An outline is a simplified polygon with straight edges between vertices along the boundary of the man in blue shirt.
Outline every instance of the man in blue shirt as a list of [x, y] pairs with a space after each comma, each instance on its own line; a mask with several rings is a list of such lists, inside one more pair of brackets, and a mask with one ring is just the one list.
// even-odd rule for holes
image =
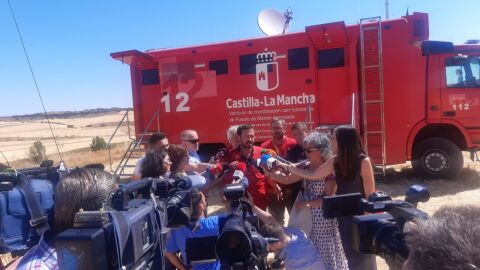
[[185, 171], [189, 174], [200, 173], [206, 172], [204, 171], [211, 168], [215, 164], [202, 163], [200, 157], [197, 152], [199, 149], [199, 137], [197, 131], [190, 129], [182, 131], [180, 135], [183, 145], [187, 151], [189, 156], [189, 164], [185, 167]]
[[[176, 268], [182, 270], [189, 269], [186, 264], [187, 260], [186, 251], [186, 242], [188, 238], [207, 236], [217, 236], [219, 233], [219, 216], [213, 216], [205, 218], [204, 213], [207, 207], [207, 205], [204, 194], [196, 189], [191, 189], [191, 197], [192, 209], [191, 220], [197, 220], [192, 226], [183, 226], [173, 230], [167, 244], [165, 256]], [[212, 263], [205, 263], [192, 265], [192, 269], [199, 270], [219, 269], [221, 265], [217, 262]], [[176, 254], [178, 251], [181, 255], [181, 260]]]

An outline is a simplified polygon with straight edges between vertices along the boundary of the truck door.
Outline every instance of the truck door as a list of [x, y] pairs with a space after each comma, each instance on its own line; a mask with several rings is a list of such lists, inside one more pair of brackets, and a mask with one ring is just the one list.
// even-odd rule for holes
[[453, 119], [461, 123], [467, 129], [480, 126], [480, 61], [479, 57], [480, 53], [474, 54], [462, 54], [446, 56], [444, 62], [444, 67], [441, 98], [442, 100], [442, 118], [447, 119]]

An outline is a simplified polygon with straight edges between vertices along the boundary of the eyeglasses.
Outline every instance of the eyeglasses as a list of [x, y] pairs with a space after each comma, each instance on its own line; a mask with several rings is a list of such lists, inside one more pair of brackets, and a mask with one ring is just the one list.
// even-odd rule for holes
[[194, 139], [190, 140], [185, 140], [183, 141], [189, 142], [193, 144], [199, 143], [200, 140], [198, 139]]
[[317, 151], [320, 149], [316, 148], [309, 148], [311, 149], [304, 148], [304, 150], [303, 148], [304, 152], [309, 153], [309, 154], [313, 152], [313, 151]]

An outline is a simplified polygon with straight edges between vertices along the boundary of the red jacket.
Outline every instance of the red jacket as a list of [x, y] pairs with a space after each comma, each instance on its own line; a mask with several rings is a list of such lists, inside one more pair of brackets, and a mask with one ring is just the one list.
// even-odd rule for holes
[[282, 144], [279, 145], [274, 143], [272, 139], [264, 142], [260, 145], [262, 146], [260, 147], [274, 150], [277, 154], [279, 156], [285, 159], [286, 159], [287, 155], [287, 152], [297, 144], [297, 142], [292, 138], [285, 136], [284, 135], [284, 140]]
[[[247, 170], [244, 174], [249, 182], [248, 191], [252, 196], [254, 204], [262, 209], [266, 210], [268, 203], [266, 193], [266, 182], [265, 177], [258, 169], [256, 165], [256, 161], [261, 158], [261, 147], [253, 146], [252, 152], [249, 157], [243, 156], [240, 147], [229, 151], [223, 157], [219, 157], [219, 162], [225, 162], [230, 163], [236, 161], [240, 162], [244, 162], [247, 166]], [[224, 184], [230, 184], [233, 180], [233, 171], [223, 177]]]

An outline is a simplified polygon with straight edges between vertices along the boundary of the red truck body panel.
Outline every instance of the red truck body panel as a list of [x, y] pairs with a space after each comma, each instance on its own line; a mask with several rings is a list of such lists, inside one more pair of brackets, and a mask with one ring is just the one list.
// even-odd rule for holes
[[[132, 51], [112, 53], [112, 57], [130, 65], [131, 73], [136, 135], [145, 131], [156, 110], [160, 110], [158, 119], [154, 119], [149, 131], [163, 130], [174, 142], [178, 142], [180, 132], [185, 129], [197, 129], [202, 143], [226, 143], [226, 131], [230, 125], [248, 123], [254, 126], [258, 142], [271, 137], [270, 122], [273, 117], [283, 117], [289, 125], [298, 122], [305, 122], [311, 113], [311, 120], [314, 126], [348, 124], [352, 122], [353, 107], [356, 126], [362, 133], [362, 119], [367, 112], [363, 112], [362, 103], [359, 44], [360, 26], [336, 22], [306, 27], [304, 32], [221, 43], [142, 52]], [[453, 125], [459, 129], [465, 140], [465, 148], [480, 147], [480, 123], [479, 88], [467, 90], [447, 87], [445, 73], [446, 54], [422, 55], [421, 42], [428, 39], [428, 15], [424, 13], [415, 13], [409, 16], [382, 22], [382, 46], [386, 163], [391, 164], [403, 163], [410, 159], [416, 135], [422, 128], [432, 123]], [[451, 56], [464, 51], [479, 55], [480, 45], [462, 45], [456, 47]], [[464, 100], [456, 107], [456, 117], [444, 117], [458, 99]], [[458, 111], [460, 105], [463, 110], [468, 102], [468, 110]], [[356, 98], [352, 107], [352, 94]]]

